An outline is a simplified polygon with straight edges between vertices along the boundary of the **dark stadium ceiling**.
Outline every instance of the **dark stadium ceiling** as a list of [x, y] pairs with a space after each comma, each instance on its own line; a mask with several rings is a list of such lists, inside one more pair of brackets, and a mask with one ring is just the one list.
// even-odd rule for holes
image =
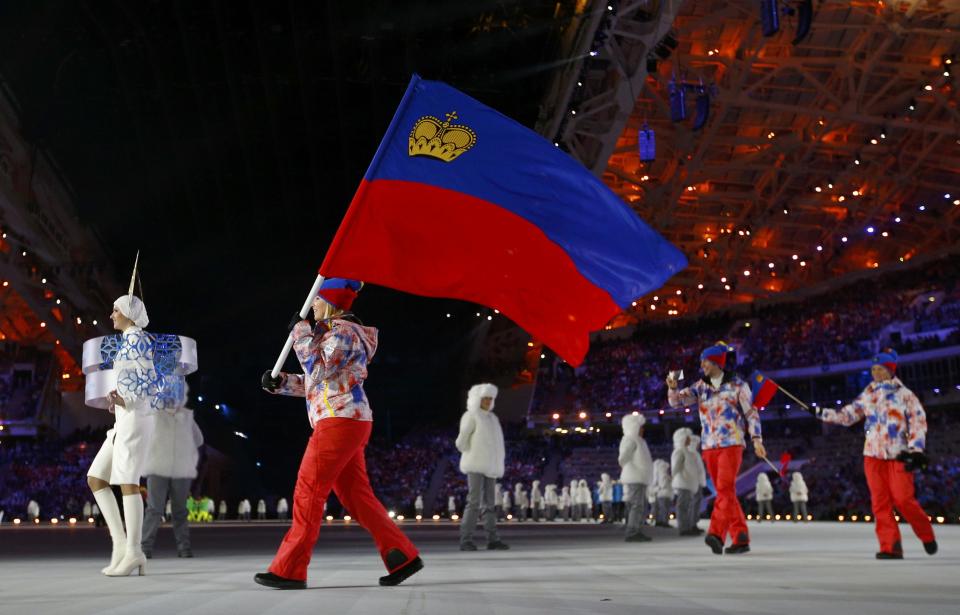
[[[857, 270], [880, 268], [958, 244], [960, 235], [960, 112], [957, 107], [960, 67], [950, 68], [960, 57], [960, 2], [816, 1], [810, 36], [797, 45], [792, 44], [798, 18], [783, 16], [779, 35], [762, 37], [758, 0], [665, 2], [619, 2], [611, 12], [649, 10], [640, 20], [634, 12], [611, 24], [595, 58], [587, 57], [582, 70], [565, 78], [577, 81], [565, 109], [554, 109], [554, 116], [576, 110], [578, 114], [554, 124], [556, 140], [603, 175], [605, 182], [689, 256], [690, 267], [662, 290], [639, 302], [633, 317], [681, 315], [779, 295]], [[603, 96], [625, 82], [625, 75], [634, 76], [635, 102], [616, 124], [616, 104]], [[689, 116], [684, 122], [671, 122], [670, 80], [686, 81]], [[661, 35], [641, 28], [672, 8], [675, 49], [656, 47]], [[655, 131], [657, 152], [653, 163], [640, 163], [637, 132], [645, 123]], [[694, 129], [694, 101], [702, 82], [711, 96], [709, 119], [700, 130]], [[661, 50], [656, 66], [646, 60]]]
[[[78, 208], [108, 237], [123, 236], [124, 220], [112, 213], [132, 200], [144, 205], [137, 221], [189, 242], [185, 256], [198, 263], [238, 242], [281, 240], [264, 220], [306, 208], [331, 218], [314, 240], [318, 246], [328, 241], [412, 71], [445, 80], [557, 141], [597, 173], [642, 216], [685, 251], [692, 265], [658, 295], [660, 308], [650, 316], [694, 313], [805, 288], [845, 273], [898, 262], [958, 242], [960, 128], [955, 75], [944, 77], [943, 57], [959, 53], [960, 2], [816, 1], [810, 37], [793, 46], [797, 17], [783, 16], [779, 35], [761, 36], [758, 0], [483, 1], [467, 3], [373, 2], [61, 2], [41, 0], [0, 5], [0, 73], [20, 103], [24, 128], [33, 141], [51, 150], [78, 191]], [[691, 118], [681, 123], [670, 122], [668, 87], [672, 77], [714, 93], [705, 127], [693, 130], [695, 88], [687, 90]], [[658, 155], [651, 164], [640, 164], [636, 132], [645, 122], [655, 131]], [[110, 242], [120, 261], [133, 250], [136, 238]], [[657, 303], [650, 296], [638, 304], [637, 316]], [[658, 45], [669, 31], [671, 48]]]

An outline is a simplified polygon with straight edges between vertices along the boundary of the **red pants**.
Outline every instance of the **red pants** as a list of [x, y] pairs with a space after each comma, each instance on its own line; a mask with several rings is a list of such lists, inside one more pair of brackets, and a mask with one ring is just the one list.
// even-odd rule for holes
[[894, 506], [911, 526], [917, 537], [924, 543], [934, 540], [934, 533], [928, 517], [915, 498], [913, 473], [905, 470], [903, 463], [895, 460], [883, 460], [864, 456], [864, 469], [871, 496], [872, 508], [875, 519], [875, 529], [882, 552], [902, 552], [901, 536], [893, 511]]
[[736, 479], [739, 473], [743, 455], [743, 446], [731, 446], [722, 448], [703, 450], [703, 459], [717, 491], [716, 499], [710, 520], [709, 533], [718, 536], [722, 542], [726, 541], [728, 532], [733, 544], [749, 543], [749, 535], [745, 516], [736, 494]]
[[406, 556], [406, 561], [394, 566], [394, 570], [418, 555], [418, 551], [392, 520], [371, 489], [364, 459], [364, 450], [372, 429], [372, 422], [341, 418], [327, 418], [318, 423], [310, 439], [300, 467], [294, 494], [292, 526], [286, 534], [268, 571], [288, 579], [305, 580], [313, 548], [317, 540], [323, 519], [324, 506], [331, 489], [356, 521], [371, 534], [385, 564], [389, 551], [398, 550]]

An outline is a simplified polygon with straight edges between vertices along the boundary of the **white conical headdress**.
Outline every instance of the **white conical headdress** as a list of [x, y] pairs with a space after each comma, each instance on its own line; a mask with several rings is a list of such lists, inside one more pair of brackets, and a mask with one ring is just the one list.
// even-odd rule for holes
[[115, 301], [114, 305], [121, 313], [132, 321], [137, 327], [144, 328], [149, 324], [149, 320], [145, 306], [142, 300], [133, 294], [135, 282], [137, 278], [137, 273], [139, 258], [139, 252], [138, 250], [135, 260], [134, 268], [131, 277], [128, 293]]

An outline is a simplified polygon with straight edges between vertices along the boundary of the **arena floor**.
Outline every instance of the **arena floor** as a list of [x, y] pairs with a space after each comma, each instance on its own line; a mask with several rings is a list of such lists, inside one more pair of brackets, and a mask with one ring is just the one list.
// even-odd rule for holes
[[148, 562], [147, 577], [107, 578], [98, 574], [109, 555], [107, 530], [83, 527], [0, 529], [0, 614], [73, 614], [77, 613], [211, 615], [312, 613], [361, 614], [455, 614], [623, 613], [651, 615], [709, 613], [796, 615], [958, 613], [957, 569], [960, 562], [960, 525], [937, 526], [940, 554], [930, 558], [911, 534], [905, 541], [905, 561], [876, 562], [872, 525], [863, 523], [752, 524], [753, 553], [740, 556], [713, 556], [699, 538], [680, 538], [667, 529], [649, 529], [655, 542], [623, 544], [618, 527], [578, 524], [508, 524], [501, 532], [513, 551], [462, 553], [457, 550], [456, 526], [447, 522], [404, 522], [405, 529], [421, 549], [427, 567], [401, 587], [383, 588], [376, 585], [383, 568], [362, 528], [340, 523], [325, 526], [313, 558], [307, 591], [276, 591], [253, 584], [252, 574], [265, 569], [285, 529], [277, 523], [218, 524], [193, 528], [195, 560], [176, 559], [170, 528], [162, 527], [154, 559]]

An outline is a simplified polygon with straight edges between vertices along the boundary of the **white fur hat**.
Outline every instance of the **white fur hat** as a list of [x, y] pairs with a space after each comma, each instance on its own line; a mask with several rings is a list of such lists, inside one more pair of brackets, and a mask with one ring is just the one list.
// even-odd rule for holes
[[115, 301], [113, 305], [119, 312], [132, 321], [137, 327], [144, 328], [149, 324], [149, 320], [145, 306], [142, 300], [131, 294], [121, 296]]
[[[468, 393], [467, 400], [467, 410], [479, 410], [481, 400], [488, 397], [496, 399], [498, 393], [498, 389], [495, 385], [488, 383], [481, 383], [471, 387]], [[490, 410], [493, 411], [493, 405], [491, 405]]]

